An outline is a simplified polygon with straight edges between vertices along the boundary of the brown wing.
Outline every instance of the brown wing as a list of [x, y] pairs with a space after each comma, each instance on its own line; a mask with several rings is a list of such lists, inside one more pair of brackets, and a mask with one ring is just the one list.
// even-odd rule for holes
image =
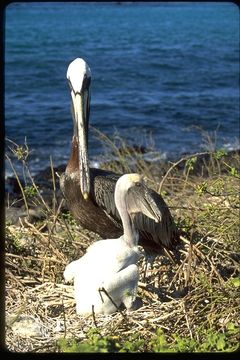
[[120, 176], [114, 173], [106, 171], [99, 169], [91, 169], [91, 175], [93, 183], [91, 196], [97, 205], [104, 210], [106, 214], [118, 228], [122, 228], [121, 220], [117, 209], [115, 205], [114, 196], [115, 186], [117, 181]]
[[[147, 241], [156, 244], [150, 244], [159, 248], [163, 247], [171, 249], [177, 239], [177, 229], [171, 214], [167, 205], [161, 195], [146, 186], [136, 187], [131, 188], [129, 192], [128, 201], [132, 205], [128, 205], [139, 210], [134, 213], [133, 220], [135, 226], [140, 232], [142, 238], [145, 237], [145, 243], [147, 247]], [[153, 214], [154, 218], [148, 215], [148, 213]]]

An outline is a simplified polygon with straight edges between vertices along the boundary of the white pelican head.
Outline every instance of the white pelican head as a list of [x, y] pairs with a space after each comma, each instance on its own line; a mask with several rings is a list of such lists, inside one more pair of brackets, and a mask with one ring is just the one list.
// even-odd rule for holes
[[122, 175], [118, 180], [116, 184], [115, 195], [115, 202], [118, 209], [119, 213], [121, 213], [121, 218], [125, 215], [122, 210], [123, 207], [125, 207], [125, 211], [130, 215], [141, 213], [152, 219], [156, 222], [158, 222], [160, 217], [159, 211], [153, 199], [149, 190], [146, 186], [142, 175], [135, 173], [131, 173]]
[[91, 71], [88, 65], [82, 58], [77, 58], [71, 62], [68, 67], [66, 77], [67, 77], [71, 92], [72, 106], [72, 113], [74, 125], [74, 134], [78, 141], [79, 173], [80, 171], [80, 188], [84, 199], [87, 199], [90, 191], [90, 177], [89, 170], [87, 153], [88, 141], [88, 127], [90, 111], [90, 93], [91, 75]]
[[91, 71], [87, 63], [81, 58], [77, 58], [71, 62], [68, 67], [66, 76], [70, 84], [71, 91], [73, 91], [76, 95], [76, 93], [80, 93], [81, 94], [86, 88], [86, 82], [90, 79], [91, 81]]

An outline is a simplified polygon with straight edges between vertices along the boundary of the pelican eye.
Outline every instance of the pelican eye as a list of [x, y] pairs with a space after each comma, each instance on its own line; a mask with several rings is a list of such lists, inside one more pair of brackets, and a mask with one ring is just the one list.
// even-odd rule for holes
[[141, 183], [140, 182], [136, 182], [135, 185], [139, 187], [140, 185], [141, 187]]
[[74, 90], [71, 82], [68, 78], [68, 82], [70, 89], [70, 90], [74, 92]]

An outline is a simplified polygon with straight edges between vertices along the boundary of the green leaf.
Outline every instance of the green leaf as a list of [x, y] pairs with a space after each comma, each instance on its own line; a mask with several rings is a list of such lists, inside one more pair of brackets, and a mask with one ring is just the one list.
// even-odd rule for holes
[[224, 335], [222, 333], [221, 335], [223, 336], [219, 336], [219, 340], [218, 338], [216, 345], [217, 350], [221, 350], [223, 351], [225, 347], [226, 344], [224, 339]]
[[220, 149], [216, 151], [214, 155], [215, 158], [219, 160], [220, 159], [225, 155], [227, 154], [226, 150], [224, 149]]

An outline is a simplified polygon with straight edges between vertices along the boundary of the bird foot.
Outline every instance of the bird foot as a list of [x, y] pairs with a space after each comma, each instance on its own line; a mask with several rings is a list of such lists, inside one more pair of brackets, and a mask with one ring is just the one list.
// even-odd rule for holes
[[134, 311], [140, 308], [141, 306], [142, 308], [143, 303], [142, 299], [139, 297], [137, 297], [131, 305], [127, 310], [127, 311], [132, 312], [130, 311]]

